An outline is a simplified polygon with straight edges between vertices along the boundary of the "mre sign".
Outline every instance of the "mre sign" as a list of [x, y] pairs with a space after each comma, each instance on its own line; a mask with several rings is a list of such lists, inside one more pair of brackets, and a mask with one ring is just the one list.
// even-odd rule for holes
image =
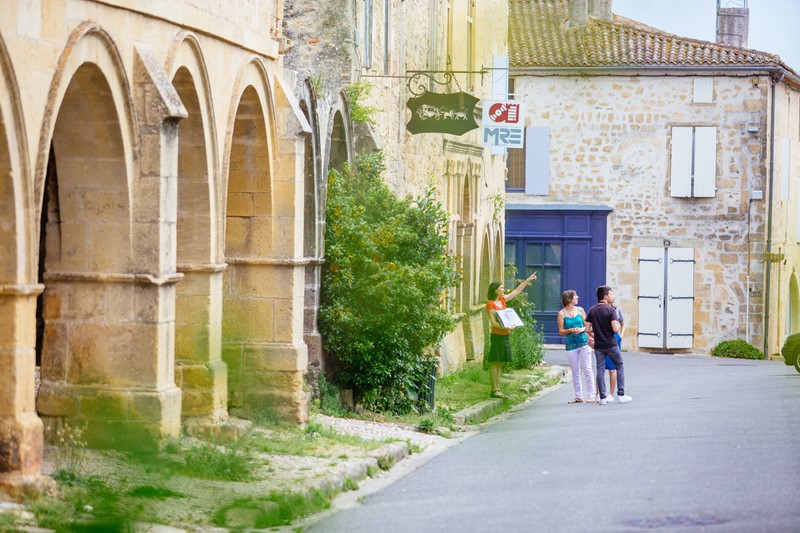
[[484, 100], [481, 132], [482, 144], [489, 146], [498, 146], [516, 148], [522, 148], [524, 144], [524, 108], [522, 102], [510, 100]]

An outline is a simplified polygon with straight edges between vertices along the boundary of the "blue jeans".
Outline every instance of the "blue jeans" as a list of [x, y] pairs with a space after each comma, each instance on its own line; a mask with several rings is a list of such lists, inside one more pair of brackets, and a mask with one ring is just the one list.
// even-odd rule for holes
[[597, 377], [600, 399], [606, 398], [605, 373], [605, 357], [608, 356], [617, 368], [617, 387], [619, 396], [624, 396], [624, 386], [625, 382], [624, 377], [624, 364], [622, 359], [621, 352], [617, 346], [607, 350], [599, 349], [595, 346], [595, 353], [597, 369]]

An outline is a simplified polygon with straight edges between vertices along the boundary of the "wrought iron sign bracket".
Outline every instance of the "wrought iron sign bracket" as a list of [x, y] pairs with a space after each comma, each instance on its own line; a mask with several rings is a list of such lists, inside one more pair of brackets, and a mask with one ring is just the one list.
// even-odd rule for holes
[[413, 96], [419, 96], [428, 92], [427, 85], [431, 82], [437, 85], [446, 86], [454, 82], [460, 91], [461, 88], [456, 77], [457, 74], [477, 74], [481, 75], [481, 82], [483, 82], [483, 77], [492, 70], [500, 70], [482, 67], [480, 70], [443, 70], [439, 71], [431, 70], [412, 70], [406, 71], [405, 75], [400, 76], [386, 75], [376, 75], [362, 74], [361, 77], [370, 78], [395, 78], [406, 79], [407, 89]]

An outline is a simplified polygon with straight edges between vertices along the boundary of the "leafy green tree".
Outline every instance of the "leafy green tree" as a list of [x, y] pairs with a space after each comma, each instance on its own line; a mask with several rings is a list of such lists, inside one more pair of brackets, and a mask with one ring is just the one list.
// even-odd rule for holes
[[455, 324], [443, 305], [443, 292], [457, 281], [454, 259], [445, 252], [447, 215], [430, 189], [416, 200], [398, 199], [380, 179], [385, 166], [381, 152], [358, 155], [355, 167], [346, 166], [342, 171], [332, 170], [329, 175], [326, 236], [326, 262], [323, 268], [322, 299], [319, 315], [319, 325], [327, 355], [333, 359], [335, 370], [334, 380], [342, 387], [353, 389], [356, 400], [369, 409], [406, 412], [414, 407], [416, 391], [432, 368], [425, 349], [437, 344]]

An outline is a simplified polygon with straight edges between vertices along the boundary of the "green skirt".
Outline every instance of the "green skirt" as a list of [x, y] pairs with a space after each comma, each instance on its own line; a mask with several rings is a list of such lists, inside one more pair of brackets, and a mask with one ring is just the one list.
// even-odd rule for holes
[[510, 339], [510, 335], [503, 335], [491, 334], [490, 339], [490, 350], [486, 361], [490, 363], [497, 362], [510, 362], [513, 360], [512, 355]]

